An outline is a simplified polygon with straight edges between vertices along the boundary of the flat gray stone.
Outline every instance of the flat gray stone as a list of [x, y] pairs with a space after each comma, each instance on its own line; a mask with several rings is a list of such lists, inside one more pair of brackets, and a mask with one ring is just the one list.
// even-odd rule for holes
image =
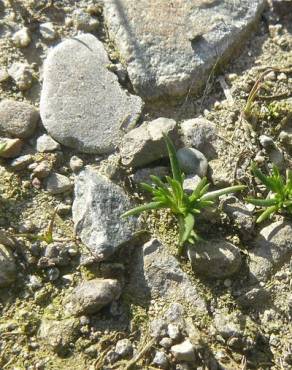
[[192, 1], [178, 0], [174, 1], [156, 0], [106, 0], [104, 6], [104, 15], [110, 36], [114, 41], [122, 58], [126, 63], [129, 76], [135, 90], [142, 96], [146, 98], [156, 98], [163, 95], [183, 95], [190, 90], [197, 91], [204, 85], [209, 75], [210, 70], [217, 60], [226, 59], [234, 54], [234, 48], [240, 50], [244, 38], [249, 35], [251, 26], [258, 18], [265, 4], [264, 0], [223, 1], [213, 0], [200, 0]]
[[53, 139], [53, 138], [46, 134], [44, 134], [37, 138], [36, 144], [36, 148], [38, 152], [50, 152], [58, 150], [62, 149], [61, 148], [60, 144]]
[[279, 221], [271, 224], [262, 229], [258, 237], [253, 244], [254, 248], [249, 253], [249, 267], [252, 280], [261, 281], [267, 281], [276, 269], [286, 262], [289, 263], [292, 253], [292, 224], [288, 222]]
[[101, 175], [93, 168], [88, 166], [76, 177], [75, 188], [75, 197], [72, 210], [74, 223], [76, 232], [80, 235], [82, 242], [87, 245], [95, 256], [101, 260], [107, 258], [115, 252], [120, 246], [133, 240], [135, 231], [137, 231], [137, 220], [135, 217], [121, 218], [121, 215], [132, 207], [130, 200], [121, 187], [115, 184], [105, 177]]
[[166, 248], [156, 239], [152, 239], [141, 248], [136, 250], [136, 254], [133, 259], [132, 270], [130, 273], [130, 283], [128, 287], [130, 293], [142, 302], [148, 299], [162, 298], [167, 301], [184, 303], [193, 305], [194, 308], [200, 312], [206, 312], [206, 305], [204, 300], [188, 276], [181, 268], [177, 259], [168, 252]]
[[44, 65], [44, 78], [40, 104], [40, 112], [43, 123], [49, 134], [60, 143], [86, 153], [97, 153], [102, 154], [112, 152], [120, 141], [124, 129], [134, 126], [140, 115], [143, 105], [141, 98], [130, 94], [119, 85], [117, 76], [108, 70], [107, 66], [110, 62], [102, 43], [92, 35], [84, 34], [62, 42], [49, 53]]
[[73, 186], [69, 178], [63, 175], [56, 173], [52, 173], [48, 178], [47, 180], [46, 189], [49, 193], [54, 194], [60, 194], [70, 190]]
[[37, 126], [39, 118], [39, 113], [36, 108], [29, 104], [25, 102], [21, 102], [10, 99], [6, 99], [1, 101], [0, 106], [0, 134], [23, 139], [32, 136]]

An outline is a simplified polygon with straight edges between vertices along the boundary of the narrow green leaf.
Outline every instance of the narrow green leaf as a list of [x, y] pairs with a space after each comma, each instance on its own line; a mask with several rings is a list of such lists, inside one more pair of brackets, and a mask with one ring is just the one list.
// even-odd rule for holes
[[189, 212], [183, 220], [183, 231], [180, 236], [180, 244], [184, 244], [188, 239], [194, 227], [195, 221], [195, 220], [194, 216], [190, 213]]
[[140, 184], [141, 188], [142, 188], [147, 191], [153, 194], [154, 190], [152, 186], [146, 183], [142, 182]]
[[201, 197], [201, 200], [213, 200], [219, 197], [219, 196], [235, 192], [240, 191], [246, 188], [246, 186], [244, 185], [237, 185], [235, 186], [229, 187], [222, 189], [206, 193], [206, 194]]
[[267, 207], [268, 206], [276, 205], [280, 202], [278, 200], [273, 198], [271, 199], [263, 199], [247, 198], [246, 201], [254, 205], [259, 206]]
[[203, 177], [199, 183], [198, 183], [196, 187], [193, 191], [189, 198], [190, 200], [191, 201], [192, 201], [198, 198], [200, 195], [205, 186], [206, 186], [207, 182], [207, 178], [205, 176], [204, 179]]
[[170, 138], [166, 135], [164, 135], [164, 137], [167, 147], [169, 157], [170, 161], [173, 178], [179, 182], [181, 185], [183, 181], [182, 178], [182, 173], [180, 169], [179, 164], [177, 159], [176, 150], [173, 143]]
[[275, 190], [274, 186], [273, 181], [270, 180], [268, 176], [264, 175], [262, 171], [258, 169], [258, 168], [254, 162], [251, 167], [252, 171], [254, 175], [255, 176], [269, 189], [275, 191]]
[[259, 217], [256, 221], [258, 223], [259, 223], [269, 218], [273, 213], [277, 212], [278, 208], [275, 204], [274, 206], [268, 207]]
[[127, 217], [134, 215], [136, 215], [148, 210], [163, 208], [164, 208], [164, 204], [161, 202], [150, 202], [150, 203], [139, 206], [132, 209], [128, 211], [121, 215], [122, 218]]

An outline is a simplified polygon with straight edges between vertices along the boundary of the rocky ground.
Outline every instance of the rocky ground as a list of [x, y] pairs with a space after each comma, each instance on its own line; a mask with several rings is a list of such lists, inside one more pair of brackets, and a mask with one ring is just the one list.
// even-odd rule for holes
[[[243, 199], [248, 195], [266, 196], [265, 189], [251, 176], [250, 165], [253, 160], [266, 171], [274, 163], [284, 172], [292, 164], [292, 1], [274, 0], [265, 7], [262, 1], [195, 1], [200, 17], [198, 24], [189, 2], [176, 1], [158, 8], [153, 20], [144, 0], [137, 5], [132, 0], [84, 1], [0, 0], [0, 142], [5, 144], [0, 155], [0, 369], [177, 369], [290, 369], [292, 364], [291, 299], [292, 220], [279, 214], [259, 225], [255, 223], [257, 210]], [[243, 193], [221, 198], [217, 205], [199, 215], [197, 229], [206, 242], [198, 244], [181, 258], [177, 257], [178, 231], [174, 217], [166, 211], [155, 212], [136, 218], [121, 219], [121, 213], [148, 197], [139, 188], [139, 181], [148, 181], [151, 173], [163, 177], [171, 172], [162, 133], [167, 133], [175, 142], [180, 163], [187, 177], [184, 184], [186, 191], [191, 191], [200, 178], [206, 174], [214, 189], [240, 183], [248, 187]], [[243, 114], [251, 89], [262, 74], [261, 85], [250, 110]], [[176, 31], [169, 33], [168, 13], [176, 19]], [[156, 37], [148, 37], [149, 28], [157, 18]], [[134, 22], [141, 13], [144, 22]], [[209, 28], [202, 28], [210, 16]], [[184, 31], [193, 47], [183, 38]], [[124, 31], [128, 23], [133, 29]], [[200, 57], [193, 60], [193, 51]]]

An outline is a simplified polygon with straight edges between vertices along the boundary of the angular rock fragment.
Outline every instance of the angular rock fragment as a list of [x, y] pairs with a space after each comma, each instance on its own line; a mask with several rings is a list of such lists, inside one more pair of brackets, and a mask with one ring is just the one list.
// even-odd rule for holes
[[279, 221], [271, 224], [262, 229], [258, 238], [254, 241], [253, 246], [254, 247], [249, 253], [249, 266], [251, 279], [257, 281], [267, 281], [274, 271], [284, 263], [289, 262], [292, 254], [292, 224], [288, 222]]
[[176, 96], [185, 94], [191, 90], [197, 91], [205, 85], [212, 67], [219, 60], [224, 60], [234, 55], [234, 49], [240, 50], [244, 38], [250, 34], [251, 27], [258, 19], [265, 4], [265, 0], [244, 0], [236, 3], [228, 1], [212, 1], [202, 0], [194, 1], [176, 0], [175, 4], [164, 0], [118, 0], [106, 0], [104, 4], [104, 15], [110, 36], [114, 41], [122, 60], [126, 63], [129, 76], [135, 90], [141, 96], [151, 99], [166, 95]]
[[107, 258], [119, 249], [120, 246], [133, 240], [135, 231], [137, 231], [137, 221], [135, 217], [121, 218], [121, 215], [132, 207], [130, 200], [121, 187], [115, 184], [102, 175], [92, 167], [87, 166], [76, 178], [75, 187], [75, 199], [73, 205], [73, 219], [76, 231], [80, 236], [83, 243], [87, 245], [95, 256], [101, 260]]
[[49, 134], [60, 143], [86, 153], [97, 153], [102, 154], [111, 152], [115, 149], [123, 135], [123, 129], [134, 126], [141, 113], [143, 102], [138, 96], [131, 95], [121, 88], [116, 75], [108, 70], [107, 66], [110, 62], [102, 43], [92, 35], [84, 34], [62, 42], [50, 52], [44, 66], [44, 78], [40, 104], [40, 112], [43, 123]]
[[72, 293], [67, 299], [66, 310], [72, 314], [78, 316], [86, 314], [93, 314], [99, 311], [103, 307], [115, 300], [118, 299], [121, 293], [121, 287], [118, 281], [113, 279], [94, 279], [82, 283], [77, 286]]
[[149, 164], [157, 160], [168, 156], [166, 145], [162, 134], [168, 135], [171, 139], [175, 140], [177, 132], [176, 127], [176, 122], [171, 119], [161, 117], [150, 122], [146, 122], [126, 134], [123, 139], [120, 149], [122, 164], [129, 167], [141, 167]]

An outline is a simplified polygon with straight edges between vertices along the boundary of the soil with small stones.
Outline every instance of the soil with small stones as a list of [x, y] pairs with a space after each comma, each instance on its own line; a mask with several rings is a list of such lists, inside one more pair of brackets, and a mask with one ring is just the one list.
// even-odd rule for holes
[[[163, 312], [165, 302], [158, 300], [146, 303], [138, 302], [127, 290], [121, 297], [118, 304], [122, 314], [115, 317], [106, 308], [91, 318], [88, 324], [81, 325], [80, 334], [76, 341], [70, 344], [68, 353], [62, 357], [53, 352], [36, 336], [42, 317], [61, 318], [63, 311], [61, 298], [83, 279], [100, 275], [100, 268], [90, 270], [79, 264], [78, 254], [84, 247], [74, 235], [70, 208], [73, 200], [73, 193], [54, 196], [46, 192], [42, 185], [33, 187], [29, 171], [16, 172], [11, 169], [7, 160], [0, 160], [0, 227], [16, 237], [17, 245], [15, 252], [17, 258], [18, 274], [16, 283], [10, 289], [1, 289], [0, 300], [0, 369], [125, 369], [125, 363], [107, 364], [106, 356], [121, 338], [130, 338], [136, 351], [140, 351], [148, 342], [148, 322]], [[211, 74], [205, 89], [200, 96], [188, 95], [177, 101], [146, 104], [143, 114], [143, 121], [163, 116], [180, 121], [202, 115], [217, 125], [221, 144], [219, 150], [220, 165], [230, 180], [246, 184], [253, 194], [258, 191], [249, 171], [250, 163], [261, 150], [259, 136], [263, 134], [270, 135], [284, 152], [284, 167], [291, 168], [292, 156], [277, 138], [285, 117], [292, 115], [291, 91], [292, 85], [292, 17], [288, 15], [281, 18], [268, 9], [239, 56], [227, 66], [221, 66]], [[210, 356], [214, 356], [224, 369], [291, 369], [292, 346], [291, 321], [291, 268], [288, 261], [265, 286], [271, 300], [256, 309], [239, 306], [236, 299], [245, 288], [245, 275], [237, 276], [235, 281], [204, 281], [194, 276], [187, 262], [182, 260], [183, 269], [187, 272], [207, 301], [209, 309], [204, 318], [194, 318], [194, 322], [207, 343]], [[0, 99], [8, 98], [29, 102], [35, 106], [39, 104], [43, 62], [50, 48], [65, 38], [78, 33], [69, 20], [74, 9], [87, 9], [87, 1], [66, 1], [0, 0], [0, 69], [5, 71], [14, 61], [27, 62], [31, 67], [33, 78], [32, 87], [25, 92], [20, 91], [10, 78], [0, 83]], [[47, 244], [40, 240], [58, 207], [69, 211], [55, 215], [53, 235], [63, 245], [72, 245], [78, 250], [68, 266], [59, 267], [61, 278], [51, 281], [47, 271], [37, 266], [38, 256], [33, 252], [34, 248], [42, 250]], [[250, 350], [244, 352], [234, 349], [219, 336], [209, 330], [212, 314], [217, 310], [246, 314], [252, 323], [246, 330], [254, 344]], [[177, 235], [175, 227], [172, 234], [163, 225], [172, 225], [171, 215], [162, 213], [149, 218], [148, 229], [172, 249]], [[48, 161], [57, 172], [73, 178], [68, 159], [76, 153], [63, 147], [61, 152], [54, 154], [33, 154], [34, 162]], [[249, 93], [260, 74], [271, 67], [276, 77], [264, 81], [255, 100], [251, 119], [247, 120], [242, 115]], [[248, 247], [236, 232], [223, 217], [219, 231], [240, 248], [248, 260]], [[92, 33], [103, 41], [113, 62], [119, 61], [114, 47], [108, 39], [102, 16], [102, 11], [97, 11], [95, 17], [101, 22], [97, 33]], [[32, 37], [30, 45], [24, 49], [15, 47], [11, 35], [22, 26], [28, 27]], [[53, 22], [58, 34], [57, 40], [45, 42], [39, 32], [39, 23]], [[84, 163], [104, 167], [115, 161], [115, 157], [108, 158], [80, 155]], [[136, 364], [139, 369], [156, 368], [150, 365], [153, 348]], [[279, 34], [273, 36], [270, 25], [280, 24]], [[127, 172], [118, 179], [123, 184], [128, 184]], [[33, 139], [26, 144], [24, 151], [30, 152]], [[222, 77], [228, 86], [227, 92], [223, 92]], [[30, 283], [32, 276], [39, 281], [39, 286]], [[218, 229], [210, 227], [205, 233], [216, 233]], [[127, 269], [131, 268], [130, 255], [126, 261]], [[36, 138], [45, 130], [40, 128]]]

